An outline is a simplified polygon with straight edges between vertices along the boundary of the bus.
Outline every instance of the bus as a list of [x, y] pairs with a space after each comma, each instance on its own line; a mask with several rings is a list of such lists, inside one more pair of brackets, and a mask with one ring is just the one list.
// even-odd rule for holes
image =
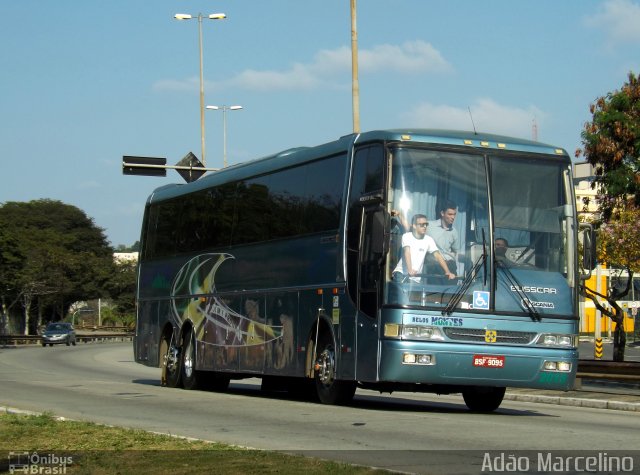
[[[262, 378], [262, 387], [301, 392], [327, 404], [348, 404], [358, 387], [383, 392], [401, 391], [461, 394], [469, 410], [489, 412], [499, 408], [507, 387], [568, 390], [574, 387], [578, 358], [579, 235], [570, 159], [565, 150], [537, 142], [495, 135], [445, 130], [410, 129], [358, 132], [319, 146], [296, 148], [213, 172], [192, 183], [159, 187], [147, 199], [142, 228], [137, 293], [137, 323], [134, 341], [135, 361], [160, 369], [161, 383], [172, 388], [226, 390], [231, 379]], [[435, 221], [442, 202], [455, 202], [455, 222], [448, 230], [456, 237], [455, 278], [425, 273], [397, 280], [393, 274], [402, 253], [402, 234], [409, 232], [406, 221], [419, 214]], [[494, 244], [498, 237], [508, 242], [507, 252], [497, 253]]]

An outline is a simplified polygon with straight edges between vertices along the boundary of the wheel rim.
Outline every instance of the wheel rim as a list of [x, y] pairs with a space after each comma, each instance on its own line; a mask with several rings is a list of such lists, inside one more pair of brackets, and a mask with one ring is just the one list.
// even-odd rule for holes
[[192, 377], [193, 373], [194, 364], [193, 359], [193, 348], [191, 339], [189, 339], [187, 346], [185, 349], [184, 368], [184, 373], [185, 377], [190, 378]]
[[167, 372], [173, 374], [177, 371], [178, 365], [179, 351], [175, 346], [171, 346], [165, 356], [165, 364]]
[[316, 363], [316, 373], [319, 381], [325, 386], [329, 386], [333, 383], [335, 375], [335, 355], [332, 347], [328, 346], [321, 353], [318, 357]]

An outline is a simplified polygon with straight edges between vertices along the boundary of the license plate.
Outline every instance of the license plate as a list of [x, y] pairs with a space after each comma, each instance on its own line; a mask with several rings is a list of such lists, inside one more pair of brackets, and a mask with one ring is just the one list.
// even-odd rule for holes
[[496, 368], [503, 368], [505, 364], [505, 356], [485, 355], [473, 355], [473, 366], [479, 367]]

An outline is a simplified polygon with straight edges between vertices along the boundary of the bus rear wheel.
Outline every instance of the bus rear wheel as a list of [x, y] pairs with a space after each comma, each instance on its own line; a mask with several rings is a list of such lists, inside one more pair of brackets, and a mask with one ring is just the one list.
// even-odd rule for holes
[[183, 387], [188, 390], [196, 389], [199, 387], [198, 380], [198, 373], [195, 368], [195, 334], [191, 328], [184, 337], [183, 344], [181, 371], [181, 375]]
[[171, 340], [165, 336], [161, 341], [159, 354], [161, 358], [161, 385], [174, 388], [179, 387], [181, 380], [181, 360], [180, 349], [171, 344]]
[[323, 404], [340, 405], [346, 404], [350, 402], [355, 394], [356, 386], [355, 381], [345, 381], [336, 379], [336, 360], [335, 347], [330, 335], [324, 334], [319, 338], [314, 369], [316, 391], [318, 398]]
[[470, 388], [462, 392], [465, 403], [470, 410], [476, 412], [491, 412], [496, 410], [500, 406], [505, 394], [506, 388], [502, 387], [470, 387]]

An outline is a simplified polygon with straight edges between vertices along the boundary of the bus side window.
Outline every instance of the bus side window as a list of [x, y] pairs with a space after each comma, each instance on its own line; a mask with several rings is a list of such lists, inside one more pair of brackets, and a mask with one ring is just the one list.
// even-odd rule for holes
[[384, 253], [384, 211], [380, 209], [376, 210], [367, 210], [363, 227], [360, 264], [360, 308], [362, 312], [374, 318], [378, 307], [379, 286], [381, 285], [382, 273], [382, 268], [381, 264]]

